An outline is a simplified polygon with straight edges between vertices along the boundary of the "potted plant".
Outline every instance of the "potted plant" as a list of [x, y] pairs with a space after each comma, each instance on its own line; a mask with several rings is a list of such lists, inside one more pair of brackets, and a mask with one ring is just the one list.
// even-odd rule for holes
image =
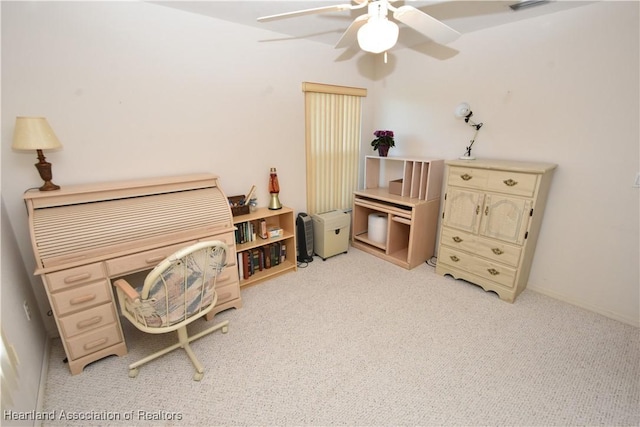
[[394, 135], [393, 131], [389, 130], [378, 130], [373, 133], [376, 137], [371, 143], [372, 148], [378, 151], [380, 157], [386, 157], [388, 153], [389, 148], [395, 146], [394, 139]]

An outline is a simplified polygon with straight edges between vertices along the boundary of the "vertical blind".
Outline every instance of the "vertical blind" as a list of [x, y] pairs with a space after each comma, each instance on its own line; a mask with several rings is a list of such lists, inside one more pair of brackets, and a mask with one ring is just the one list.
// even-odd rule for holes
[[306, 163], [307, 179], [307, 212], [311, 214], [337, 209], [344, 210], [352, 207], [353, 193], [357, 188], [359, 152], [361, 133], [361, 98], [366, 96], [366, 89], [313, 83], [302, 83], [305, 94]]

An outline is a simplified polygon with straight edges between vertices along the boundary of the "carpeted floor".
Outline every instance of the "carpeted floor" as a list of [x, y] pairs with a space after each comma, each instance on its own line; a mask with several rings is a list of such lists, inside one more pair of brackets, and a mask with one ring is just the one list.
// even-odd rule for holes
[[[45, 395], [45, 411], [55, 411], [55, 420], [42, 425], [115, 426], [142, 425], [184, 426], [247, 425], [383, 425], [640, 426], [640, 330], [528, 290], [511, 305], [471, 284], [436, 275], [427, 263], [408, 271], [350, 247], [349, 252], [323, 261], [317, 258], [305, 268], [242, 290], [244, 308], [220, 313], [214, 320], [230, 319], [229, 333], [208, 335], [192, 345], [207, 371], [201, 383], [192, 381], [193, 367], [181, 349], [142, 367], [136, 380], [127, 377], [127, 364], [173, 341], [173, 335], [161, 337], [143, 334], [121, 319], [130, 353], [124, 357], [110, 357], [91, 364], [79, 375], [72, 377], [63, 362], [64, 354], [60, 341], [54, 340]], [[208, 325], [202, 320], [189, 329], [194, 332]]]

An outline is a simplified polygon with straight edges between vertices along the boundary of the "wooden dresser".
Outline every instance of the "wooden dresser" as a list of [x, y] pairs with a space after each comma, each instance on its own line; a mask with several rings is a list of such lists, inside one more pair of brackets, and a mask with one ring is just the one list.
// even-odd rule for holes
[[35, 273], [41, 276], [64, 347], [72, 374], [79, 374], [87, 364], [110, 355], [124, 355], [127, 351], [112, 290], [111, 280], [134, 273], [151, 269], [167, 256], [181, 248], [202, 240], [223, 240], [231, 249], [227, 259], [228, 264], [217, 282], [218, 303], [206, 319], [225, 309], [242, 307], [236, 262], [233, 220], [227, 198], [218, 183], [218, 177], [210, 174], [87, 185], [66, 186], [59, 190], [44, 192], [29, 189], [24, 196], [28, 211], [30, 232], [37, 267]]
[[436, 273], [466, 280], [481, 286], [484, 290], [496, 292], [502, 300], [511, 302], [526, 288], [552, 176], [556, 165], [551, 163], [537, 163], [494, 160], [446, 160], [444, 207], [442, 216]]

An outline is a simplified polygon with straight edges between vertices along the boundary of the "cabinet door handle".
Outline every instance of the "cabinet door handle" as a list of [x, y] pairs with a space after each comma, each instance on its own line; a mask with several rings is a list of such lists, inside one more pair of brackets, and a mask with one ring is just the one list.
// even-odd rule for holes
[[472, 177], [472, 176], [465, 173], [466, 174], [464, 174], [460, 176], [464, 181], [468, 181], [473, 178]]
[[512, 187], [518, 184], [518, 182], [513, 180], [514, 179], [508, 179], [503, 181], [504, 184], [510, 187]]
[[477, 204], [476, 211], [476, 215], [479, 214], [480, 210], [480, 206], [478, 205]]
[[450, 257], [450, 258], [452, 261], [457, 262], [460, 260], [457, 256], [453, 255], [451, 256]]
[[97, 296], [94, 294], [89, 294], [87, 295], [81, 296], [74, 298], [70, 300], [70, 304], [73, 305], [81, 304], [86, 302], [94, 300]]
[[494, 254], [499, 255], [503, 254], [504, 252], [499, 248], [493, 248], [492, 251]]
[[487, 216], [489, 211], [489, 207], [487, 206], [486, 205], [484, 212], [485, 216]]
[[95, 316], [92, 318], [88, 319], [78, 322], [77, 325], [78, 329], [82, 329], [99, 323], [102, 321], [102, 316]]
[[455, 237], [452, 237], [452, 240], [457, 243], [460, 243], [464, 240], [457, 236], [453, 236]]
[[501, 273], [497, 270], [492, 268], [486, 270], [492, 275], [495, 276], [500, 274]]

